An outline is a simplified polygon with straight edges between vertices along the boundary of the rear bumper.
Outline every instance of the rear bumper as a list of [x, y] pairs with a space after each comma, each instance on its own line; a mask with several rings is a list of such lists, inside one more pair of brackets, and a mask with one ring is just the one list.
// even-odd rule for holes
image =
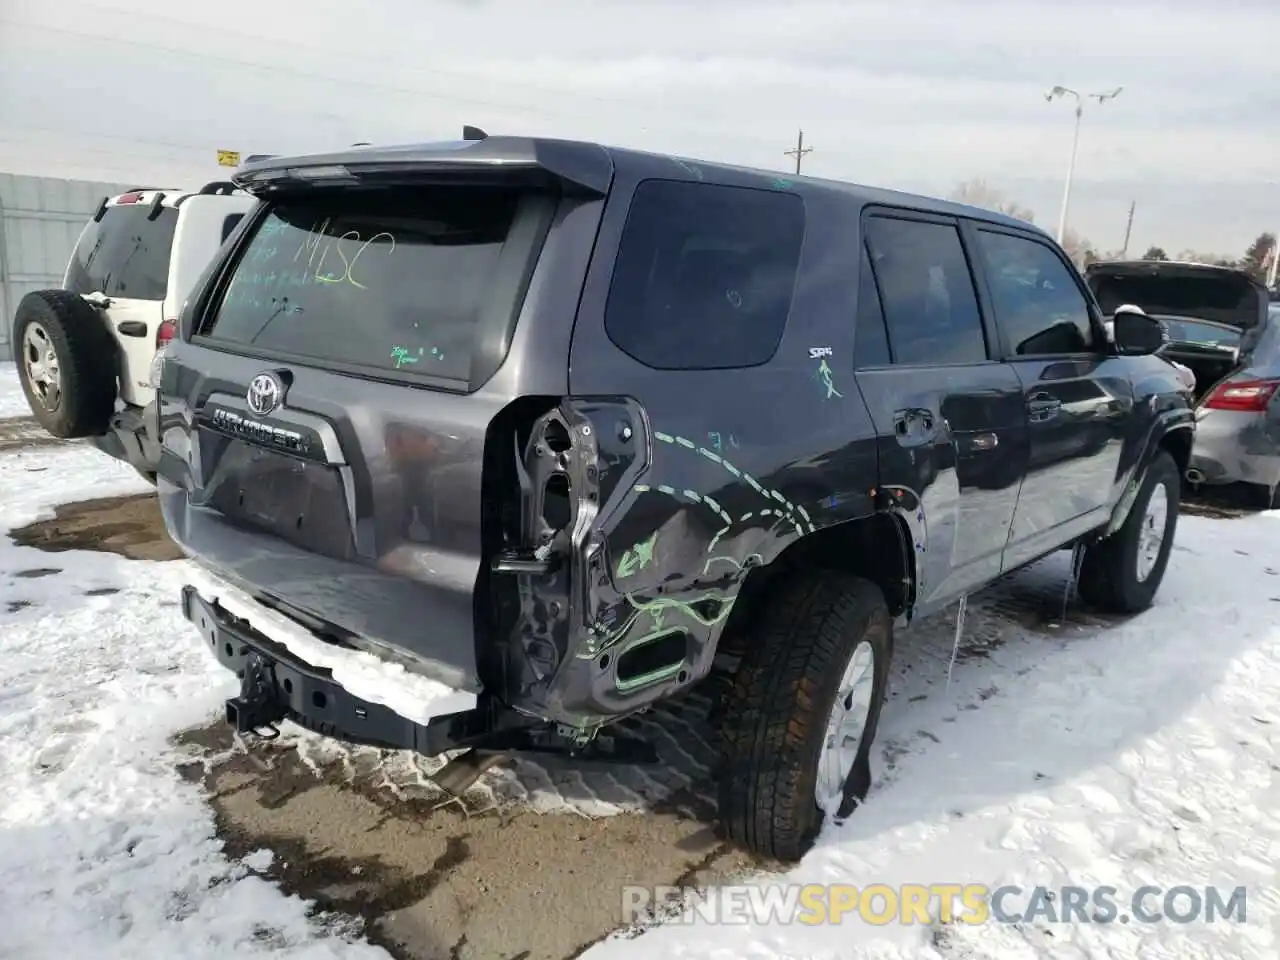
[[384, 748], [411, 750], [431, 757], [462, 745], [480, 732], [477, 713], [448, 715], [423, 723], [405, 718], [388, 707], [356, 696], [335, 680], [330, 670], [308, 664], [288, 649], [235, 618], [215, 602], [206, 601], [192, 585], [182, 588], [181, 606], [184, 617], [193, 624], [221, 664], [243, 679], [248, 669], [265, 678], [259, 702], [251, 706], [228, 701], [228, 720], [246, 730], [286, 718], [314, 732], [348, 742]]
[[1267, 435], [1267, 418], [1257, 414], [1228, 411], [1205, 411], [1198, 419], [1189, 470], [1196, 482], [1214, 485], [1241, 482], [1270, 487], [1280, 484], [1280, 444]]
[[92, 443], [101, 451], [114, 458], [128, 463], [143, 473], [153, 474], [157, 472], [160, 459], [158, 404], [154, 401], [145, 408], [127, 406], [113, 416], [108, 434], [92, 438]]

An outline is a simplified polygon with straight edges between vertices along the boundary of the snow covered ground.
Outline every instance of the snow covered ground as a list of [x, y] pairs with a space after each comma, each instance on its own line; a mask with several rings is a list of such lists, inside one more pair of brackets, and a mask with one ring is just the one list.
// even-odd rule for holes
[[[343, 925], [308, 920], [306, 902], [285, 896], [246, 865], [226, 861], [199, 788], [179, 780], [168, 736], [210, 717], [228, 693], [228, 677], [192, 637], [176, 606], [182, 564], [144, 563], [99, 553], [48, 553], [16, 546], [0, 535], [0, 958], [117, 960], [259, 956], [302, 958], [386, 958], [385, 951], [344, 939]], [[89, 447], [77, 446], [0, 455], [0, 530], [50, 516], [54, 503], [148, 490], [132, 471]]]
[[30, 409], [21, 391], [16, 365], [9, 361], [0, 361], [0, 419], [30, 415]]
[[[1234, 521], [1182, 516], [1173, 558], [1156, 607], [1123, 625], [1078, 636], [1046, 652], [1044, 644], [1008, 647], [944, 696], [913, 711], [885, 710], [890, 728], [917, 729], [925, 745], [841, 829], [829, 830], [798, 868], [769, 882], [855, 885], [972, 883], [1023, 888], [1110, 885], [1122, 912], [1142, 886], [1171, 887], [1247, 887], [1247, 922], [955, 925], [939, 936], [931, 926], [871, 926], [848, 914], [843, 925], [668, 925], [633, 940], [606, 941], [584, 955], [589, 960], [639, 960], [652, 956], [738, 960], [902, 957], [953, 960], [1048, 958], [1276, 958], [1280, 939], [1276, 864], [1280, 857], [1280, 552], [1280, 511]], [[958, 709], [984, 685], [997, 691], [974, 709]], [[1025, 909], [1026, 899], [1009, 898], [1010, 910]], [[1143, 906], [1160, 908], [1160, 895], [1144, 899]]]
[[[1248, 922], [948, 926], [870, 926], [850, 917], [840, 927], [771, 924], [659, 926], [636, 938], [604, 941], [584, 954], [592, 960], [643, 958], [926, 958], [932, 960], [1056, 958], [1268, 958], [1278, 954], [1276, 862], [1280, 857], [1280, 615], [1280, 512], [1233, 521], [1185, 517], [1157, 608], [1121, 626], [1067, 630], [1056, 642], [1016, 638], [958, 673], [952, 689], [915, 704], [894, 700], [882, 719], [881, 742], [910, 744], [910, 753], [845, 826], [826, 831], [812, 855], [778, 882], [868, 884], [1111, 885], [1122, 902], [1142, 885], [1249, 887]], [[259, 876], [266, 853], [236, 864], [225, 859], [201, 790], [176, 776], [170, 734], [211, 716], [233, 685], [182, 621], [176, 602], [184, 564], [143, 563], [97, 553], [49, 553], [15, 546], [0, 534], [0, 958], [387, 957], [385, 952], [357, 941], [341, 918], [311, 917], [307, 905]], [[0, 454], [0, 531], [47, 516], [53, 504], [147, 489], [129, 470], [88, 447], [74, 446]], [[0, 416], [24, 413], [12, 368], [0, 366]]]

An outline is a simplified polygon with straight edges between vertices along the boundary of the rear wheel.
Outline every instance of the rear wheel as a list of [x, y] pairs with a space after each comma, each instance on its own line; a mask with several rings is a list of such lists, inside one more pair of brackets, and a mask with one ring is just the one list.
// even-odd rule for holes
[[746, 637], [746, 649], [720, 719], [722, 767], [719, 791], [720, 818], [730, 838], [761, 854], [787, 861], [798, 860], [811, 846], [826, 818], [842, 820], [864, 799], [871, 782], [869, 758], [885, 694], [892, 643], [892, 623], [882, 592], [872, 582], [821, 569], [793, 574], [775, 588]]
[[18, 305], [13, 329], [19, 378], [32, 413], [44, 429], [57, 438], [70, 439], [106, 434], [117, 396], [114, 343], [98, 311], [77, 295], [59, 289], [29, 292]]
[[1150, 463], [1126, 521], [1114, 534], [1087, 547], [1081, 569], [1078, 593], [1086, 602], [1100, 609], [1117, 613], [1138, 613], [1150, 607], [1165, 573], [1174, 538], [1180, 505], [1181, 479], [1175, 462], [1168, 452], [1161, 449]]

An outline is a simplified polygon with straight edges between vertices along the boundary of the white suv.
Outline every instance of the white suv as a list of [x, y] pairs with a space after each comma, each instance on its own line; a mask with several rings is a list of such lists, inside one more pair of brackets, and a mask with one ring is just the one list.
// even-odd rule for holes
[[160, 351], [176, 334], [180, 311], [192, 287], [257, 200], [224, 182], [214, 182], [195, 192], [140, 188], [102, 201], [81, 235], [67, 268], [61, 290], [34, 291], [22, 299], [15, 314], [13, 335], [19, 374], [31, 411], [46, 430], [61, 438], [87, 437], [107, 453], [133, 464], [142, 474], [153, 479], [159, 454], [154, 378]]

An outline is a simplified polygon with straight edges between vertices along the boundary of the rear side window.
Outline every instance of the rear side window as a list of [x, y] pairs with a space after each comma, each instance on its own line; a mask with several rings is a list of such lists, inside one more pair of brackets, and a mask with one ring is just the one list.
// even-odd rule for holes
[[981, 362], [988, 358], [974, 285], [957, 227], [946, 224], [879, 217], [867, 220], [866, 238], [880, 292], [894, 363], [930, 365]]
[[605, 327], [613, 343], [639, 362], [657, 369], [724, 369], [748, 367], [766, 363], [778, 349], [791, 305], [805, 228], [803, 201], [796, 195], [718, 185], [651, 180], [641, 183], [633, 196], [621, 240], [606, 306]]
[[455, 186], [380, 190], [374, 193], [325, 193], [276, 203], [256, 226], [211, 323], [200, 332], [214, 339], [318, 361], [468, 381], [477, 345], [492, 321], [507, 327], [522, 289], [519, 280], [534, 254], [533, 231], [512, 231], [523, 205], [520, 191], [499, 187]]
[[147, 220], [148, 204], [117, 204], [107, 208], [101, 221], [88, 225], [80, 240], [68, 266], [65, 288], [78, 294], [103, 293], [110, 297], [160, 301], [166, 297], [171, 252], [179, 211], [170, 207], [162, 207], [154, 220]]

